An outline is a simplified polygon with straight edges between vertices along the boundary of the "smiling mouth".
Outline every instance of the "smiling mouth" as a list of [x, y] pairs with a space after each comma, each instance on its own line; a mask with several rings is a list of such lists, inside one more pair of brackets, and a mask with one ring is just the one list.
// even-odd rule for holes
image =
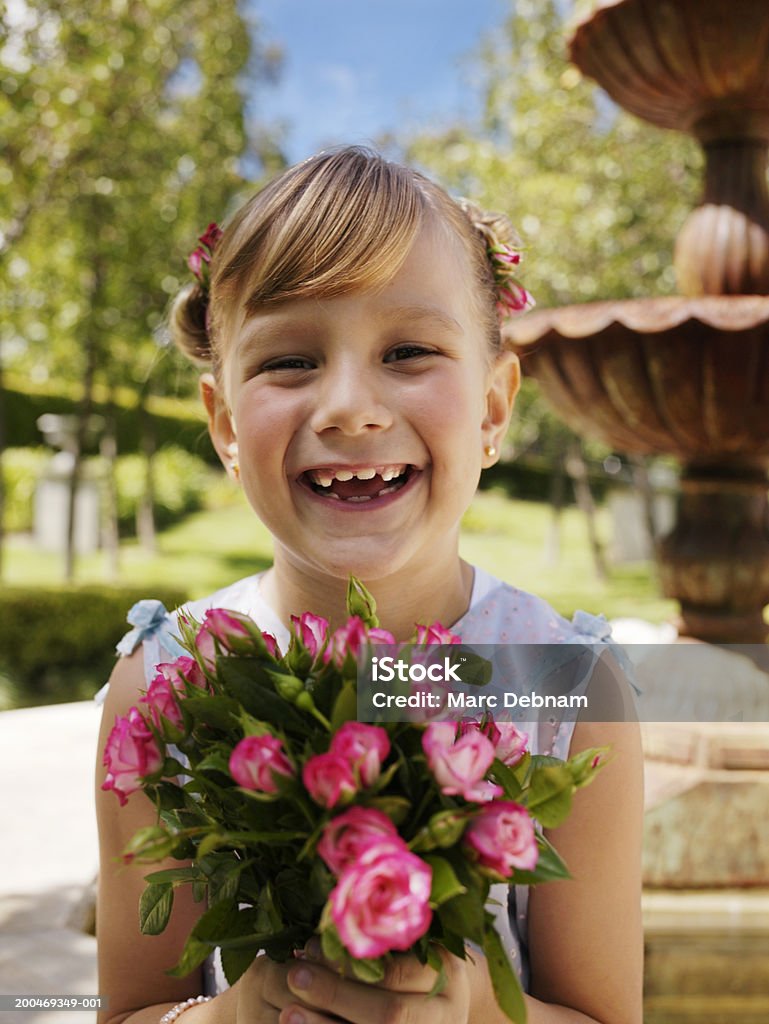
[[363, 503], [395, 493], [402, 488], [417, 471], [416, 466], [404, 465], [366, 468], [357, 470], [337, 469], [322, 469], [308, 470], [301, 474], [300, 480], [315, 493], [326, 498], [347, 503]]

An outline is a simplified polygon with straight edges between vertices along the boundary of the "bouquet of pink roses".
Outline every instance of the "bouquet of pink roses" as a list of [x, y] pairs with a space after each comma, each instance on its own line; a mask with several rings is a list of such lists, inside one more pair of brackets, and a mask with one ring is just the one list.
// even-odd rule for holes
[[[525, 736], [511, 723], [477, 720], [367, 724], [356, 721], [358, 656], [375, 643], [396, 643], [377, 623], [373, 599], [354, 578], [348, 589], [349, 621], [332, 634], [325, 619], [306, 613], [294, 619], [290, 649], [282, 655], [274, 638], [242, 614], [221, 609], [208, 610], [202, 625], [180, 614], [179, 629], [187, 654], [159, 666], [139, 706], [117, 720], [105, 748], [106, 782], [122, 802], [140, 788], [157, 805], [158, 823], [135, 833], [123, 859], [149, 864], [172, 856], [186, 865], [149, 874], [140, 907], [141, 930], [158, 935], [169, 921], [175, 887], [188, 884], [207, 907], [190, 934], [174, 974], [185, 975], [219, 947], [226, 977], [232, 985], [260, 951], [284, 961], [319, 932], [325, 957], [344, 964], [362, 981], [383, 978], [385, 958], [396, 951], [411, 952], [437, 969], [436, 992], [443, 981], [439, 946], [464, 959], [468, 941], [483, 949], [499, 1006], [517, 1024], [526, 1019], [520, 984], [508, 960], [487, 905], [491, 883], [531, 884], [569, 876], [566, 867], [536, 825], [554, 827], [568, 815], [574, 790], [590, 781], [603, 760], [604, 750], [589, 750], [566, 762], [527, 753]], [[428, 643], [458, 643], [458, 638], [437, 624], [418, 628], [410, 657], [423, 657]]]

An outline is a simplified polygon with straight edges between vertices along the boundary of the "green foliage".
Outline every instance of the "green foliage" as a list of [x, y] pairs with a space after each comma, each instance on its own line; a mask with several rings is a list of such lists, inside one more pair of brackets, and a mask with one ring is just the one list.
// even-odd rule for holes
[[[203, 507], [211, 486], [218, 476], [205, 462], [177, 445], [171, 445], [158, 451], [153, 459], [155, 519], [159, 526], [165, 526]], [[50, 450], [42, 448], [31, 449], [15, 448], [6, 450], [3, 465], [7, 506], [7, 530], [30, 531], [33, 526], [34, 493], [36, 485], [51, 458]], [[135, 454], [119, 457], [116, 464], [116, 479], [118, 495], [118, 517], [122, 530], [127, 533], [134, 532], [137, 511], [145, 489], [147, 465], [145, 456]], [[96, 479], [104, 479], [105, 463], [95, 457], [86, 462], [87, 474]]]
[[[113, 666], [115, 645], [129, 628], [126, 622], [127, 612], [135, 602], [148, 596], [146, 589], [89, 586], [56, 589], [5, 587], [0, 592], [0, 679], [3, 675], [10, 683], [0, 690], [0, 704], [20, 706], [88, 698], [107, 680]], [[172, 609], [185, 601], [188, 595], [181, 588], [154, 588], [153, 595]]]
[[49, 450], [41, 448], [16, 448], [7, 451], [3, 459], [2, 467], [5, 489], [6, 512], [5, 527], [8, 531], [28, 531], [32, 524], [32, 513], [35, 485], [51, 455]]
[[[7, 447], [30, 447], [40, 444], [41, 434], [36, 420], [45, 413], [76, 415], [78, 402], [74, 396], [58, 391], [7, 388], [2, 395], [7, 419]], [[158, 401], [150, 404], [152, 426], [158, 448], [171, 443], [179, 444], [212, 464], [218, 465], [219, 461], [213, 449], [201, 413], [191, 410], [189, 402], [172, 402], [169, 398], [160, 407]], [[120, 454], [140, 451], [142, 445], [140, 411], [134, 402], [129, 405], [116, 404], [115, 411], [117, 447]], [[96, 415], [106, 415], [107, 406], [97, 401], [92, 408]], [[96, 450], [95, 442], [89, 450], [93, 454]]]
[[[36, 374], [80, 383], [91, 353], [98, 352], [96, 379], [141, 389], [150, 371], [164, 388], [180, 386], [178, 367], [162, 359], [154, 339], [169, 299], [187, 279], [185, 257], [208, 222], [223, 215], [243, 184], [242, 159], [259, 169], [260, 127], [256, 124], [250, 140], [245, 131], [245, 96], [253, 97], [256, 84], [275, 72], [276, 57], [249, 28], [235, 0], [90, 0], [26, 0], [23, 17], [9, 20], [9, 43], [0, 54], [0, 216], [8, 255], [0, 269], [4, 328], [0, 336], [9, 363]], [[274, 140], [267, 138], [263, 150], [274, 158]]]
[[478, 65], [483, 84], [484, 110], [480, 124], [460, 124], [445, 133], [412, 139], [406, 153], [454, 190], [508, 214], [523, 236], [526, 256], [521, 276], [542, 307], [607, 298], [667, 294], [673, 291], [672, 250], [675, 232], [698, 198], [701, 153], [691, 138], [656, 129], [617, 109], [595, 85], [585, 79], [567, 59], [567, 26], [562, 5], [553, 0], [516, 0], [505, 22], [479, 54]]
[[[162, 449], [154, 456], [153, 463], [156, 522], [160, 527], [203, 507], [207, 489], [214, 473], [202, 460], [174, 444]], [[146, 473], [146, 458], [140, 454], [122, 456], [117, 460], [116, 471], [118, 498], [118, 516], [121, 523], [133, 523], [145, 489]]]

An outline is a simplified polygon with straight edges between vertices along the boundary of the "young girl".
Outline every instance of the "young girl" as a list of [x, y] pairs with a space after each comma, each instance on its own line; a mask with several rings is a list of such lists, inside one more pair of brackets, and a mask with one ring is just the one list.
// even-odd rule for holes
[[[456, 201], [421, 175], [363, 150], [351, 148], [320, 155], [286, 171], [243, 207], [223, 233], [206, 235], [214, 259], [200, 268], [203, 282], [181, 293], [173, 312], [177, 341], [196, 360], [212, 367], [200, 382], [214, 444], [226, 468], [274, 537], [274, 566], [190, 607], [198, 618], [207, 606], [230, 607], [250, 614], [285, 647], [290, 614], [312, 610], [339, 626], [344, 619], [347, 577], [362, 578], [377, 600], [381, 624], [402, 640], [412, 636], [415, 622], [441, 621], [470, 643], [558, 643], [605, 638], [605, 630], [587, 615], [570, 625], [544, 603], [461, 561], [458, 552], [459, 525], [484, 468], [494, 464], [509, 422], [519, 380], [517, 359], [502, 344], [497, 309], [526, 299], [499, 264], [514, 262], [509, 225]], [[184, 1024], [415, 1024], [502, 1023], [482, 955], [464, 960], [445, 954], [448, 982], [440, 995], [427, 998], [435, 973], [410, 956], [397, 956], [384, 982], [375, 987], [341, 976], [309, 950], [308, 957], [282, 966], [260, 956], [231, 989], [209, 969], [180, 980], [167, 975], [201, 909], [184, 888], [177, 891], [172, 921], [160, 937], [139, 934], [137, 908], [146, 869], [118, 866], [116, 859], [136, 829], [154, 821], [154, 806], [138, 795], [121, 809], [112, 794], [97, 790], [102, 863], [98, 907], [100, 991], [110, 999], [101, 1023], [157, 1024], [185, 1012]], [[641, 1024], [642, 946], [640, 911], [641, 759], [637, 728], [629, 724], [545, 723], [529, 738], [532, 750], [564, 757], [590, 746], [611, 744], [615, 757], [587, 790], [578, 792], [572, 817], [551, 835], [574, 878], [538, 888], [496, 891], [506, 944], [525, 985], [529, 1024]], [[116, 714], [125, 715], [147, 685], [147, 670], [174, 655], [174, 618], [151, 613], [130, 633], [110, 683], [99, 747], [102, 751]]]

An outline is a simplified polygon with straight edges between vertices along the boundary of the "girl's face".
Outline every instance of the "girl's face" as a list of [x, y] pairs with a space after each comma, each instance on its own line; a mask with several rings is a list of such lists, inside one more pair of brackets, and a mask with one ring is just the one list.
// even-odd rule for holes
[[372, 581], [402, 570], [434, 570], [457, 556], [458, 524], [474, 493], [482, 466], [494, 461], [484, 454], [485, 444], [498, 447], [508, 422], [518, 381], [517, 362], [509, 353], [491, 362], [468, 282], [472, 277], [459, 241], [437, 228], [423, 228], [398, 273], [383, 289], [323, 299], [290, 300], [233, 324], [218, 394], [206, 391], [213, 437], [225, 463], [236, 448], [242, 485], [252, 507], [274, 536], [276, 563], [293, 565], [299, 572], [343, 578], [351, 573]]

